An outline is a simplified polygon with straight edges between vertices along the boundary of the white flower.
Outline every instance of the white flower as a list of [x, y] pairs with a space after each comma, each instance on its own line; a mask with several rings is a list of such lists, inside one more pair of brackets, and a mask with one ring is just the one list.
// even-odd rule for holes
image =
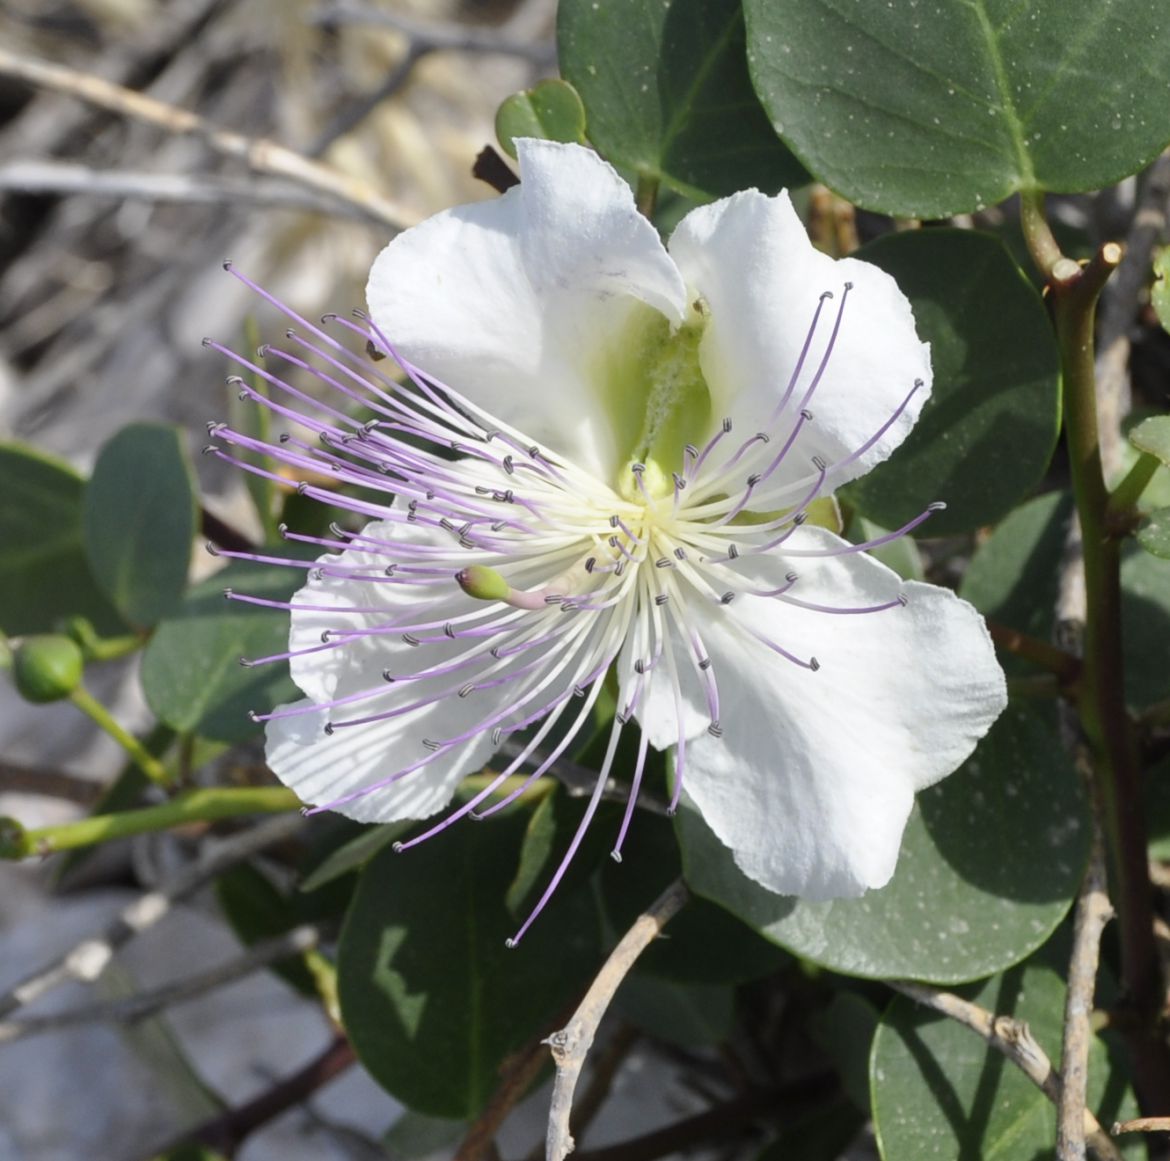
[[[374, 490], [362, 501], [304, 484], [306, 492], [370, 519], [359, 533], [337, 530], [291, 607], [290, 665], [305, 700], [266, 715], [269, 764], [306, 801], [368, 822], [432, 816], [510, 735], [516, 735], [499, 777], [548, 771], [590, 720], [607, 671], [616, 670], [619, 710], [586, 819], [519, 939], [556, 886], [599, 802], [623, 726], [636, 719], [642, 736], [627, 811], [613, 850], [622, 850], [648, 747], [675, 747], [676, 795], [687, 793], [746, 874], [772, 891], [820, 899], [858, 894], [889, 881], [914, 793], [954, 771], [1005, 706], [1005, 683], [980, 616], [948, 590], [903, 580], [855, 546], [806, 521], [807, 506], [887, 457], [908, 432], [929, 392], [930, 367], [907, 301], [885, 272], [857, 260], [834, 261], [812, 248], [788, 199], [748, 191], [689, 213], [665, 248], [619, 176], [589, 150], [531, 140], [520, 143], [521, 185], [494, 201], [448, 210], [397, 237], [376, 260], [367, 290], [372, 323], [337, 320], [395, 358], [416, 386], [403, 390], [301, 318], [285, 357], [342, 393], [308, 419], [309, 399], [270, 373], [276, 411], [302, 418], [327, 446], [292, 440], [278, 450], [287, 463]], [[439, 823], [500, 807], [486, 791]], [[259, 445], [221, 426], [215, 434], [248, 450]]]

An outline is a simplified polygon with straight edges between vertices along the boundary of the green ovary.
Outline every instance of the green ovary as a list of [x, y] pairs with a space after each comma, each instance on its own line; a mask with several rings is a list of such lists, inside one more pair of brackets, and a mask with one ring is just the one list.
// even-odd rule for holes
[[638, 309], [599, 367], [602, 398], [619, 432], [638, 432], [631, 444], [616, 484], [622, 497], [637, 502], [644, 499], [629, 467], [637, 463], [644, 464], [643, 485], [652, 498], [664, 496], [673, 491], [672, 473], [682, 471], [684, 445], [701, 437], [709, 428], [711, 412], [710, 393], [700, 366], [699, 349], [707, 321], [701, 304], [682, 325], [674, 329], [665, 317], [648, 307]]

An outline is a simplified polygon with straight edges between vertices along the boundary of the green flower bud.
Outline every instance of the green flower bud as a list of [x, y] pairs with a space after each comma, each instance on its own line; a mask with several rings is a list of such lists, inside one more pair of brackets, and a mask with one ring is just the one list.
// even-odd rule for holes
[[26, 700], [38, 704], [48, 703], [66, 698], [79, 686], [84, 668], [83, 654], [75, 641], [63, 635], [40, 635], [25, 638], [15, 650], [13, 660], [13, 678], [17, 689]]
[[31, 846], [28, 840], [27, 832], [19, 821], [10, 817], [0, 816], [0, 859], [18, 859], [23, 858], [32, 853]]

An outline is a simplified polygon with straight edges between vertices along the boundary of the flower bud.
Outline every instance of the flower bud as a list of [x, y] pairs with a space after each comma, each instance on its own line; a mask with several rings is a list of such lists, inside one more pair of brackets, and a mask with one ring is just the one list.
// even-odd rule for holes
[[15, 649], [13, 659], [13, 677], [17, 690], [27, 700], [39, 705], [65, 699], [79, 686], [85, 664], [81, 650], [75, 641], [63, 635], [39, 635], [28, 637]]

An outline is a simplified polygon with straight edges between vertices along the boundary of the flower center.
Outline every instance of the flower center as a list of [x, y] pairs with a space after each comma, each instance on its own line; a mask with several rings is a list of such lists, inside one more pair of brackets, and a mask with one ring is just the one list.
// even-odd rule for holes
[[[608, 354], [601, 372], [604, 397], [618, 416], [628, 421], [624, 429], [638, 432], [616, 482], [616, 489], [625, 500], [640, 504], [648, 497], [665, 497], [673, 491], [672, 473], [678, 470], [688, 438], [710, 426], [711, 395], [700, 365], [699, 350], [707, 322], [706, 305], [697, 299], [684, 323], [674, 329], [666, 318], [651, 309], [637, 312]], [[640, 486], [630, 470], [637, 463], [645, 466]]]

